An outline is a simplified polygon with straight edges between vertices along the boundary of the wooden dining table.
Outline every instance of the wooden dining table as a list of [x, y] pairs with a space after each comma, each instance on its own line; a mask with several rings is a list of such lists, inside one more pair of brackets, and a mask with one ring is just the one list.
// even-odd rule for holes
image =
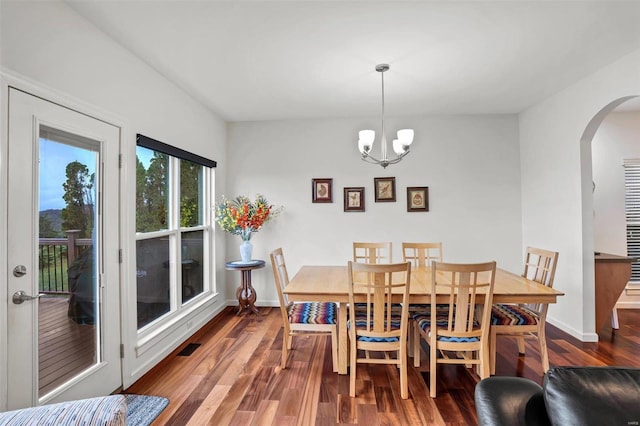
[[[337, 302], [341, 304], [338, 317], [338, 374], [347, 374], [347, 311], [345, 307], [349, 300], [348, 286], [349, 282], [347, 266], [322, 266], [304, 265], [294, 276], [284, 290], [290, 302], [316, 301], [325, 302]], [[497, 268], [494, 285], [493, 303], [556, 303], [558, 295], [562, 297], [563, 293], [508, 271]], [[431, 271], [429, 267], [412, 268], [410, 283], [410, 303], [431, 303]], [[446, 302], [444, 292], [441, 298], [437, 297], [437, 303]], [[365, 301], [364, 296], [361, 300], [355, 293], [356, 302]], [[443, 275], [439, 278], [446, 279]]]

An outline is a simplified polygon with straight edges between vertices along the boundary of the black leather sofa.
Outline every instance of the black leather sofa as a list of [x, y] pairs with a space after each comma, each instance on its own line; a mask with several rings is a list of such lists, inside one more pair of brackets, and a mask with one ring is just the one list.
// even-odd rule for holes
[[640, 425], [640, 369], [616, 367], [554, 367], [545, 374], [542, 386], [528, 379], [517, 377], [494, 376], [481, 380], [475, 387], [475, 402], [479, 426], [500, 425], [510, 426], [525, 425], [578, 425], [583, 426], [598, 425], [629, 426]]

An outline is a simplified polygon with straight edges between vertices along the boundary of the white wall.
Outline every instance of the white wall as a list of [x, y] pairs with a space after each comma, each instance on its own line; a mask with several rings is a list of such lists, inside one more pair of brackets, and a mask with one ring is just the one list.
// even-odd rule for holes
[[549, 310], [549, 321], [583, 341], [597, 341], [595, 334], [593, 212], [591, 161], [591, 139], [601, 120], [622, 98], [640, 94], [640, 51], [636, 51], [523, 112], [520, 116], [520, 151], [521, 159], [523, 244], [557, 250], [560, 254], [554, 287], [566, 293]]
[[[625, 184], [624, 169], [622, 165], [624, 159], [640, 158], [640, 112], [613, 112], [606, 117], [598, 129], [593, 139], [592, 145], [593, 169], [593, 179], [596, 184], [594, 194], [594, 246], [596, 251], [626, 256]], [[640, 298], [636, 290], [632, 289], [622, 293], [617, 305], [618, 308], [631, 307], [640, 307]]]
[[[229, 168], [234, 178], [228, 182], [226, 197], [263, 193], [271, 203], [284, 206], [283, 214], [253, 237], [254, 257], [267, 260], [269, 252], [278, 247], [283, 248], [291, 277], [304, 264], [345, 264], [352, 256], [352, 241], [393, 241], [393, 260], [402, 260], [400, 249], [402, 241], [442, 241], [445, 260], [462, 262], [496, 260], [500, 267], [519, 273], [522, 268], [523, 251], [521, 238], [518, 128], [516, 115], [482, 115], [443, 117], [410, 117], [386, 120], [389, 139], [398, 128], [414, 127], [416, 136], [409, 155], [398, 164], [384, 168], [362, 162], [357, 147], [357, 132], [364, 128], [379, 129], [379, 117], [365, 118], [262, 122], [237, 122], [228, 124]], [[259, 303], [277, 302], [270, 266], [253, 272], [253, 285], [256, 289]], [[429, 212], [406, 212], [406, 186], [429, 186]], [[373, 189], [374, 177], [396, 177], [396, 203], [375, 203]], [[343, 187], [365, 186], [365, 212], [343, 212]], [[312, 203], [311, 178], [333, 178], [333, 204]], [[228, 260], [238, 258], [239, 236], [228, 236]], [[231, 295], [239, 280], [237, 273], [229, 272], [227, 294]], [[372, 150], [379, 151], [379, 138]]]
[[[160, 360], [201, 325], [207, 322], [226, 302], [224, 269], [216, 270], [217, 281], [221, 283], [221, 294], [211, 298], [178, 326], [168, 329], [149, 342], [144, 355], [136, 358], [135, 284], [135, 134], [140, 133], [205, 157], [220, 161], [216, 177], [216, 192], [223, 192], [225, 181], [226, 131], [224, 122], [185, 94], [178, 88], [90, 24], [62, 2], [0, 2], [0, 64], [4, 70], [30, 83], [62, 102], [71, 98], [75, 104], [86, 104], [91, 111], [114, 119], [115, 123], [123, 128], [121, 147], [124, 163], [122, 178], [122, 229], [124, 256], [122, 288], [124, 304], [123, 340], [125, 344], [125, 361], [124, 382], [126, 387]], [[216, 261], [221, 264], [224, 258], [224, 237], [219, 237], [217, 243]], [[0, 178], [6, 174], [6, 166], [0, 157]], [[6, 329], [6, 318], [2, 315], [0, 328]], [[6, 188], [0, 188], [0, 197], [5, 200]], [[194, 327], [187, 328], [187, 319]], [[6, 264], [6, 256], [0, 263]]]

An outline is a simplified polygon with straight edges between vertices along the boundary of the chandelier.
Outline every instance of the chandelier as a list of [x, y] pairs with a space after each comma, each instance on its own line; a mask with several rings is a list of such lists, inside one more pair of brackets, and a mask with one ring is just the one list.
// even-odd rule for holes
[[409, 149], [414, 137], [414, 129], [402, 129], [397, 132], [397, 139], [394, 139], [392, 145], [396, 156], [390, 159], [387, 154], [387, 144], [385, 132], [384, 113], [384, 73], [390, 69], [389, 64], [380, 64], [375, 66], [375, 70], [381, 73], [382, 81], [382, 110], [381, 141], [381, 156], [379, 160], [370, 154], [375, 138], [375, 130], [361, 130], [359, 133], [358, 147], [361, 154], [361, 159], [369, 163], [381, 165], [384, 168], [391, 164], [396, 164], [405, 156], [409, 153]]

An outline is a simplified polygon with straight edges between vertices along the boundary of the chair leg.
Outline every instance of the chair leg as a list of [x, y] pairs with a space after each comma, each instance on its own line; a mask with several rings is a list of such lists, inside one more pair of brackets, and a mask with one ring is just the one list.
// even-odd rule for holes
[[351, 344], [350, 351], [350, 397], [355, 397], [356, 373], [356, 367], [357, 361], [356, 363], [357, 346], [355, 342], [351, 342], [351, 339], [349, 339]]
[[497, 337], [497, 333], [495, 327], [491, 327], [490, 338], [490, 374], [495, 375], [496, 363]]
[[430, 349], [430, 383], [429, 390], [431, 399], [436, 397], [436, 380], [437, 358], [437, 352], [436, 348], [435, 343], [431, 338], [429, 343]]
[[489, 342], [483, 342], [481, 349], [479, 350], [478, 357], [480, 363], [479, 366], [479, 375], [481, 379], [486, 378], [490, 376], [490, 355]]
[[546, 336], [544, 323], [540, 324], [537, 337], [539, 342], [540, 348], [541, 360], [544, 374], [548, 371], [550, 367], [549, 363], [547, 347], [546, 340]]
[[414, 334], [413, 345], [414, 367], [419, 368], [420, 366], [421, 352], [420, 345], [421, 337], [419, 329], [419, 325], [415, 321], [413, 324], [413, 336]]
[[331, 332], [332, 344], [332, 352], [333, 370], [334, 372], [338, 372], [338, 346], [337, 327], [334, 327]]
[[400, 362], [400, 377], [401, 399], [408, 399], [408, 385], [407, 370], [408, 366], [406, 348], [403, 350], [402, 348], [399, 352], [399, 356], [401, 357]]
[[292, 337], [289, 335], [285, 333], [284, 335], [283, 333], [282, 351], [282, 355], [281, 366], [282, 369], [286, 369], [286, 364], [288, 353], [288, 349], [290, 346], [290, 341]]
[[525, 354], [525, 347], [524, 336], [521, 334], [517, 336], [518, 350], [520, 355], [521, 354]]
[[407, 326], [408, 342], [408, 356], [412, 357], [414, 354], [413, 348], [414, 348], [413, 342], [415, 339], [413, 325], [413, 320], [409, 319], [408, 322]]

